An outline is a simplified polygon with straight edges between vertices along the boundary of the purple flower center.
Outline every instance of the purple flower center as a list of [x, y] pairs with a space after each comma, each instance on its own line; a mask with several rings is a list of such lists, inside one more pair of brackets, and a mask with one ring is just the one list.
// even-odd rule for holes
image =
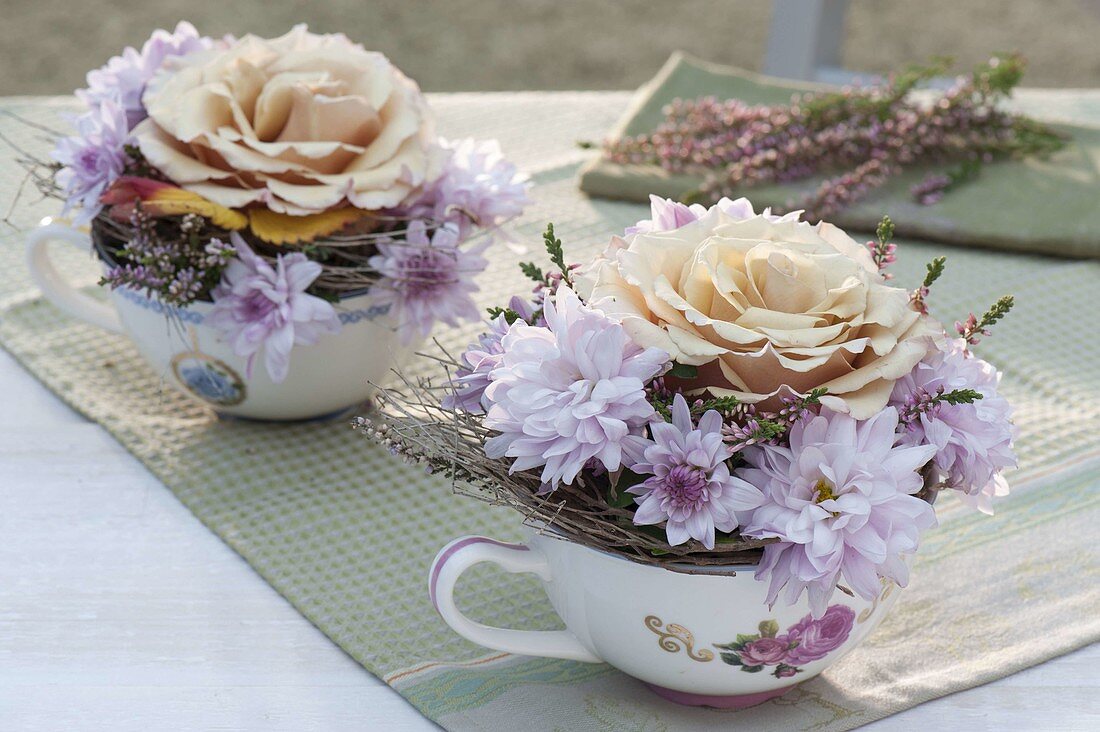
[[449, 258], [445, 255], [434, 251], [424, 251], [408, 255], [400, 261], [400, 272], [399, 279], [403, 282], [407, 295], [415, 297], [426, 293], [430, 293], [441, 285], [452, 283], [456, 281], [453, 271], [455, 264], [454, 260]]
[[700, 469], [681, 464], [671, 468], [661, 484], [670, 502], [677, 507], [694, 506], [706, 499], [706, 492], [707, 482], [705, 473]]
[[241, 301], [238, 307], [238, 314], [241, 320], [248, 322], [260, 322], [267, 318], [276, 308], [276, 303], [266, 296], [259, 290], [253, 290], [246, 296]]
[[83, 149], [79, 154], [78, 162], [80, 167], [84, 170], [89, 171], [94, 171], [98, 169], [100, 160], [99, 151], [95, 148], [89, 147]]

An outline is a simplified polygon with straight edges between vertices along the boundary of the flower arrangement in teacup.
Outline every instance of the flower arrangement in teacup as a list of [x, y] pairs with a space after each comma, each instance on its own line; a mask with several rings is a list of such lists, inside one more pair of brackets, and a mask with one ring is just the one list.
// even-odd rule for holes
[[[76, 226], [90, 225], [93, 244], [105, 267], [101, 284], [113, 290], [120, 320], [63, 287], [39, 248], [49, 238], [85, 241], [53, 224], [32, 236], [31, 266], [47, 294], [75, 314], [95, 313], [98, 324], [127, 330], [155, 365], [164, 369], [190, 346], [219, 364], [196, 381], [178, 380], [184, 389], [226, 411], [261, 417], [304, 417], [356, 403], [368, 396], [368, 381], [380, 378], [440, 321], [451, 325], [480, 316], [471, 296], [495, 233], [525, 205], [527, 184], [494, 141], [446, 140], [435, 135], [433, 114], [419, 88], [379, 53], [369, 51], [341, 34], [318, 36], [301, 24], [280, 38], [206, 38], [184, 21], [173, 32], [157, 31], [140, 50], [130, 48], [87, 76], [88, 87], [76, 92], [85, 109], [75, 120], [76, 134], [58, 140], [51, 162], [35, 161], [44, 191], [65, 201], [64, 212]], [[245, 388], [228, 400], [210, 397], [223, 391], [191, 388], [193, 383], [212, 384], [228, 372]], [[137, 309], [172, 315], [183, 328], [167, 329], [144, 322]], [[175, 337], [175, 346], [148, 342], [167, 332]], [[310, 403], [293, 405], [295, 391]], [[313, 359], [298, 355], [309, 348], [317, 351]]]
[[[653, 198], [652, 215], [613, 239], [602, 254], [583, 266], [568, 265], [551, 226], [545, 235], [552, 271], [527, 263], [521, 269], [537, 283], [533, 299], [517, 296], [494, 312], [487, 331], [454, 362], [444, 384], [411, 383], [383, 393], [381, 413], [360, 423], [364, 432], [405, 458], [451, 477], [461, 491], [517, 508], [547, 539], [530, 548], [546, 560], [525, 559], [545, 581], [556, 608], [584, 650], [666, 691], [706, 696], [768, 693], [818, 673], [863, 636], [850, 633], [856, 614], [882, 617], [884, 593], [909, 581], [909, 560], [936, 519], [932, 504], [937, 492], [948, 491], [985, 512], [1008, 488], [1001, 471], [1015, 464], [1011, 408], [998, 391], [999, 373], [972, 350], [1013, 305], [1005, 296], [984, 315], [958, 321], [953, 337], [927, 311], [930, 289], [944, 269], [944, 258], [934, 260], [915, 290], [893, 286], [888, 268], [896, 256], [888, 217], [865, 247], [828, 222], [810, 226], [793, 214], [755, 213], [749, 201], [724, 199], [709, 209]], [[648, 602], [666, 609], [653, 615], [742, 673], [707, 666], [712, 677], [693, 676], [666, 657], [616, 656], [620, 643], [644, 644], [658, 628], [628, 615], [647, 611], [625, 599], [597, 610], [618, 572], [626, 598], [687, 572], [679, 587], [666, 587]], [[508, 638], [480, 636], [446, 599], [436, 605], [458, 632], [496, 648], [582, 658], [579, 648], [544, 644], [517, 648]], [[628, 560], [636, 577], [608, 562], [602, 578], [587, 581], [556, 545], [577, 545], [594, 567], [604, 555]], [[463, 565], [448, 571], [453, 549], [438, 558], [432, 581], [452, 585]], [[723, 605], [740, 604], [736, 627], [710, 620], [717, 610], [703, 596]], [[618, 630], [593, 628], [591, 616], [609, 612], [630, 633], [608, 640]], [[568, 610], [578, 596], [589, 597], [587, 611]], [[691, 626], [682, 619], [699, 612], [694, 601], [707, 607]]]

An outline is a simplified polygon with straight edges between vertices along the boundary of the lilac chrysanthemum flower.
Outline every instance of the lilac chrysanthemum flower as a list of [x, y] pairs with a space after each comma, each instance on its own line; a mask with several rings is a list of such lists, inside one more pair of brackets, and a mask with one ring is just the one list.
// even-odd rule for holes
[[492, 373], [483, 399], [488, 406], [484, 426], [500, 433], [486, 441], [485, 452], [489, 458], [514, 458], [510, 473], [542, 466], [541, 481], [552, 490], [562, 483], [570, 484], [590, 461], [612, 472], [621, 468], [624, 455], [639, 457], [638, 447], [646, 444], [641, 432], [657, 414], [646, 398], [645, 384], [665, 370], [669, 363], [668, 353], [656, 348], [643, 348], [632, 342], [620, 324], [582, 303], [570, 288], [563, 286], [544, 302], [545, 328], [516, 321], [502, 339], [503, 357]]
[[[490, 373], [500, 362], [504, 351], [500, 341], [510, 328], [506, 315], [502, 313], [489, 322], [489, 329], [478, 337], [477, 341], [469, 345], [461, 358], [461, 364], [451, 382], [452, 393], [443, 398], [442, 406], [447, 409], [456, 409], [473, 414], [481, 414], [485, 412], [484, 393], [490, 382]], [[521, 320], [530, 324], [536, 315], [530, 303], [517, 296], [512, 296], [508, 309], [517, 314]]]
[[[1014, 427], [1011, 420], [1012, 409], [1008, 401], [996, 392], [1001, 377], [993, 366], [969, 353], [962, 338], [948, 342], [946, 349], [932, 351], [908, 374], [895, 383], [890, 403], [898, 408], [903, 417], [901, 440], [904, 444], [933, 445], [936, 449], [934, 463], [939, 479], [949, 488], [961, 491], [965, 500], [983, 512], [992, 514], [992, 497], [1007, 495], [1009, 486], [1001, 474], [1005, 468], [1017, 466], [1013, 447]], [[950, 392], [959, 389], [973, 389], [983, 396], [972, 403], [951, 404], [940, 401], [927, 408], [920, 407], [939, 392]]]
[[211, 48], [214, 43], [211, 39], [199, 36], [197, 30], [188, 22], [180, 21], [172, 33], [162, 29], [156, 30], [139, 51], [132, 47], [125, 48], [120, 56], [113, 57], [102, 67], [89, 72], [86, 79], [88, 88], [77, 91], [77, 95], [94, 110], [105, 100], [118, 100], [127, 118], [127, 129], [131, 129], [148, 115], [141, 100], [146, 85], [169, 57], [181, 56]]
[[338, 315], [330, 302], [305, 292], [321, 273], [323, 267], [299, 252], [278, 256], [274, 267], [254, 252], [237, 232], [232, 232], [230, 237], [238, 256], [224, 269], [221, 282], [212, 292], [214, 305], [207, 321], [219, 331], [238, 356], [247, 358], [246, 373], [251, 377], [254, 360], [263, 349], [265, 367], [272, 381], [279, 384], [288, 374], [290, 352], [295, 345], [310, 345], [316, 343], [322, 333], [336, 333], [340, 328]]
[[102, 208], [100, 199], [110, 184], [123, 174], [130, 160], [125, 148], [131, 141], [125, 115], [120, 105], [115, 100], [103, 99], [100, 105], [74, 120], [78, 134], [60, 139], [50, 156], [63, 166], [57, 174], [56, 181], [64, 190], [66, 201], [64, 209], [65, 214], [75, 210], [74, 223], [81, 225], [91, 221]]
[[[733, 200], [725, 196], [709, 209], [699, 204], [688, 205], [669, 199], [650, 194], [651, 218], [639, 221], [634, 225], [625, 229], [624, 235], [654, 232], [673, 231], [700, 219], [716, 207], [730, 216], [741, 220], [751, 218], [756, 215], [750, 201], [744, 197]], [[773, 215], [770, 208], [766, 208], [760, 215], [772, 222], [792, 220], [797, 221], [802, 211], [796, 211], [780, 216]]]
[[643, 233], [675, 230], [701, 218], [707, 213], [708, 209], [700, 204], [687, 205], [670, 199], [664, 199], [656, 195], [649, 195], [651, 207], [650, 218], [641, 220], [634, 225], [626, 228], [623, 234], [628, 235], [639, 233]]
[[715, 531], [732, 532], [738, 525], [736, 512], [750, 510], [760, 505], [763, 497], [759, 489], [742, 479], [731, 475], [726, 462], [733, 452], [723, 441], [721, 415], [715, 410], [708, 411], [700, 418], [697, 429], [693, 424], [688, 404], [681, 394], [675, 394], [671, 411], [672, 422], [655, 422], [649, 426], [653, 442], [645, 447], [642, 461], [628, 466], [635, 473], [652, 476], [625, 491], [634, 495], [638, 507], [633, 520], [638, 526], [664, 523], [669, 544], [675, 546], [694, 538], [708, 549], [714, 549]]
[[407, 344], [419, 337], [427, 337], [438, 320], [457, 327], [461, 319], [476, 320], [482, 316], [471, 295], [479, 289], [473, 278], [488, 265], [481, 255], [490, 242], [484, 241], [475, 246], [461, 248], [457, 228], [449, 225], [438, 228], [430, 237], [425, 222], [417, 220], [408, 225], [404, 239], [378, 243], [379, 254], [369, 258], [369, 264], [381, 276], [369, 292], [379, 304], [389, 304], [397, 320], [402, 342]]
[[440, 139], [440, 144], [449, 154], [443, 172], [408, 209], [405, 214], [414, 217], [430, 217], [436, 221], [450, 223], [458, 228], [460, 239], [465, 239], [476, 229], [491, 229], [521, 214], [525, 205], [529, 203], [527, 178], [518, 172], [516, 166], [505, 159], [497, 140], [478, 141], [471, 139], [449, 141]]
[[770, 581], [767, 599], [771, 605], [785, 585], [787, 604], [793, 604], [806, 590], [814, 617], [822, 615], [840, 578], [858, 595], [871, 601], [881, 590], [880, 576], [906, 586], [909, 572], [904, 557], [917, 549], [921, 531], [937, 523], [931, 505], [915, 495], [924, 483], [919, 471], [936, 454], [933, 446], [895, 446], [898, 412], [891, 407], [862, 422], [824, 408], [819, 416], [796, 423], [790, 432], [790, 446], [755, 446], [742, 452], [750, 466], [737, 470], [738, 475], [764, 491], [764, 504], [750, 513], [739, 516], [742, 536], [757, 538], [777, 538], [780, 542], [767, 545], [756, 578]]

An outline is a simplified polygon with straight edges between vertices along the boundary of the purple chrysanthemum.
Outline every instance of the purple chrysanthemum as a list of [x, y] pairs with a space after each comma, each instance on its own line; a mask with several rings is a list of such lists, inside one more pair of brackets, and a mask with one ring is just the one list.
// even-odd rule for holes
[[636, 455], [635, 447], [646, 443], [641, 434], [646, 424], [655, 418], [656, 412], [646, 397], [645, 384], [666, 369], [669, 360], [666, 352], [633, 344], [620, 324], [583, 304], [572, 290], [564, 286], [544, 302], [545, 328], [516, 321], [502, 340], [503, 357], [492, 371], [483, 402], [488, 405], [484, 426], [500, 433], [486, 441], [485, 452], [491, 458], [514, 457], [511, 472], [543, 467], [540, 480], [552, 489], [563, 483], [570, 484], [590, 460], [612, 472], [621, 468], [624, 451]]
[[[749, 219], [756, 215], [750, 201], [744, 197], [734, 200], [724, 197], [709, 209], [699, 204], [688, 205], [669, 199], [663, 199], [655, 195], [650, 195], [651, 211], [651, 218], [639, 221], [634, 225], [625, 229], [624, 235], [653, 232], [674, 231], [703, 217], [710, 211], [717, 208], [732, 217], [739, 219]], [[760, 215], [773, 222], [789, 220], [797, 220], [802, 212], [792, 212], [782, 216], [773, 215], [770, 208], [766, 208]]]
[[458, 227], [460, 239], [465, 239], [476, 229], [490, 229], [518, 216], [529, 201], [527, 194], [528, 185], [526, 177], [518, 172], [516, 166], [505, 159], [496, 140], [477, 141], [472, 139], [454, 141], [440, 140], [441, 146], [450, 153], [443, 173], [405, 213], [414, 217], [425, 216]]
[[[910, 372], [895, 383], [890, 402], [903, 414], [902, 443], [916, 445], [933, 445], [936, 449], [934, 464], [941, 480], [947, 487], [961, 491], [965, 500], [986, 513], [992, 513], [992, 497], [1007, 495], [1009, 487], [1000, 472], [1017, 464], [1013, 444], [1014, 430], [1009, 402], [997, 393], [1000, 376], [993, 366], [969, 353], [962, 339], [949, 341], [946, 350], [934, 350]], [[959, 389], [973, 389], [983, 396], [972, 403], [951, 404], [941, 401], [926, 409], [920, 407], [921, 403], [941, 392], [950, 392]]]
[[645, 447], [642, 461], [628, 466], [635, 473], [651, 476], [641, 483], [628, 488], [627, 492], [635, 495], [638, 507], [633, 520], [636, 525], [664, 524], [669, 544], [675, 546], [694, 538], [710, 550], [714, 548], [716, 530], [730, 532], [738, 527], [736, 511], [749, 511], [762, 503], [761, 491], [743, 479], [731, 475], [726, 462], [733, 452], [723, 441], [721, 415], [715, 410], [708, 411], [700, 418], [697, 429], [693, 424], [688, 405], [681, 394], [676, 393], [671, 410], [672, 423], [660, 422], [649, 425], [653, 441]]
[[230, 236], [238, 256], [224, 270], [221, 283], [211, 292], [215, 304], [207, 321], [219, 331], [237, 355], [247, 358], [247, 374], [251, 376], [253, 365], [258, 353], [263, 349], [266, 369], [273, 382], [282, 382], [288, 374], [290, 352], [294, 345], [316, 343], [321, 334], [338, 332], [340, 325], [338, 316], [332, 305], [323, 299], [306, 293], [307, 289], [322, 272], [321, 265], [308, 259], [305, 254], [298, 252], [278, 256], [274, 267], [267, 261], [255, 254], [239, 234], [232, 232]]
[[50, 156], [63, 166], [57, 175], [56, 181], [64, 190], [66, 198], [64, 213], [75, 211], [74, 222], [79, 225], [89, 222], [103, 208], [99, 200], [109, 185], [122, 175], [130, 161], [125, 146], [131, 142], [126, 117], [121, 107], [116, 101], [104, 98], [98, 106], [74, 120], [78, 134], [60, 139]]
[[211, 39], [199, 36], [197, 30], [188, 22], [180, 21], [172, 33], [162, 29], [156, 30], [139, 51], [132, 47], [125, 48], [121, 55], [113, 57], [102, 67], [89, 72], [86, 79], [88, 88], [77, 91], [77, 95], [93, 110], [105, 101], [117, 101], [125, 112], [129, 130], [148, 115], [141, 99], [147, 84], [169, 57], [185, 55], [210, 48], [214, 44]]
[[913, 495], [924, 485], [919, 471], [936, 454], [933, 446], [894, 446], [899, 413], [890, 406], [867, 421], [857, 421], [847, 415], [823, 409], [821, 415], [796, 423], [790, 432], [790, 446], [755, 446], [742, 452], [750, 466], [737, 471], [738, 475], [764, 491], [764, 503], [749, 514], [740, 516], [742, 536], [779, 539], [778, 543], [767, 545], [756, 578], [769, 581], [768, 602], [773, 603], [785, 585], [787, 603], [794, 604], [805, 589], [815, 618], [825, 611], [836, 584], [841, 578], [860, 596], [871, 601], [881, 590], [880, 577], [890, 578], [902, 586], [907, 584], [909, 572], [903, 557], [917, 549], [920, 531], [937, 523], [931, 505]]
[[[443, 398], [443, 408], [456, 409], [474, 414], [485, 413], [484, 392], [490, 382], [490, 373], [500, 362], [503, 352], [501, 340], [510, 328], [506, 315], [502, 313], [489, 322], [489, 329], [478, 337], [477, 341], [469, 345], [461, 358], [461, 364], [451, 382], [452, 393]], [[512, 296], [508, 309], [517, 314], [522, 321], [530, 323], [535, 315], [530, 303], [517, 296]]]
[[657, 231], [672, 231], [680, 228], [703, 217], [708, 211], [707, 207], [697, 204], [688, 205], [669, 199], [664, 199], [651, 193], [650, 198], [651, 207], [650, 218], [638, 221], [635, 225], [625, 228], [624, 235]]
[[396, 318], [402, 342], [407, 344], [419, 337], [426, 337], [438, 320], [457, 327], [461, 319], [476, 320], [482, 316], [471, 295], [479, 289], [473, 277], [485, 269], [487, 262], [481, 255], [490, 242], [484, 241], [475, 246], [461, 247], [457, 228], [449, 225], [438, 228], [430, 237], [423, 220], [409, 223], [404, 239], [378, 243], [379, 254], [370, 258], [369, 265], [379, 273], [381, 279], [372, 286], [370, 293], [379, 304], [389, 304]]
[[484, 414], [485, 408], [483, 401], [484, 393], [490, 382], [490, 372], [498, 366], [503, 355], [501, 340], [510, 327], [504, 314], [500, 314], [490, 322], [488, 330], [479, 336], [477, 341], [469, 345], [461, 358], [462, 363], [451, 382], [452, 393], [444, 398], [442, 406], [447, 409], [455, 409], [473, 414]]

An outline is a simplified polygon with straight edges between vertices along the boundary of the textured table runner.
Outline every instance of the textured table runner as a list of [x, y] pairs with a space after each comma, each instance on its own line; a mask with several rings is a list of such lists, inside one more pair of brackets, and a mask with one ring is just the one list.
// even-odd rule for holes
[[[179, 395], [143, 363], [127, 340], [76, 322], [43, 301], [30, 285], [22, 261], [22, 233], [8, 226], [0, 237], [0, 342], [63, 400], [106, 427], [200, 519], [338, 645], [436, 722], [451, 730], [698, 730], [737, 725], [744, 729], [843, 730], [958, 690], [993, 680], [1100, 639], [1100, 567], [1095, 550], [1100, 509], [1100, 317], [1100, 263], [991, 253], [919, 243], [902, 243], [897, 271], [901, 283], [915, 282], [929, 257], [948, 254], [948, 270], [934, 292], [935, 312], [948, 321], [1012, 291], [1018, 308], [979, 349], [1005, 371], [1004, 391], [1017, 407], [1021, 469], [1010, 476], [1014, 491], [992, 520], [971, 514], [949, 499], [940, 505], [941, 527], [929, 533], [915, 564], [912, 584], [874, 636], [830, 670], [782, 698], [739, 712], [673, 706], [607, 666], [495, 654], [461, 640], [437, 617], [426, 595], [426, 571], [437, 549], [456, 536], [478, 532], [508, 540], [518, 537], [518, 514], [452, 495], [447, 484], [397, 463], [338, 422], [286, 425], [220, 421]], [[499, 136], [508, 154], [535, 175], [534, 203], [517, 227], [532, 248], [521, 254], [502, 247], [482, 280], [484, 304], [498, 302], [524, 285], [514, 263], [538, 255], [538, 234], [551, 219], [573, 258], [581, 260], [645, 210], [637, 205], [585, 199], [575, 188], [581, 158], [575, 140], [599, 138], [628, 105], [628, 94], [531, 94], [435, 96], [443, 135]], [[473, 618], [491, 624], [538, 629], [561, 627], [535, 580], [480, 566], [459, 586], [459, 603]], [[40, 123], [54, 124], [65, 100], [5, 99], [0, 108]], [[57, 209], [26, 190], [10, 217], [20, 230]], [[7, 150], [0, 150], [0, 211], [7, 212], [22, 182]], [[0, 134], [26, 148], [45, 149], [40, 133], [8, 117], [0, 117]], [[97, 268], [86, 256], [65, 257], [63, 269], [91, 284]], [[446, 346], [458, 348], [477, 332], [474, 326], [439, 333]]]
[[[1097, 91], [1052, 93], [1021, 90], [1011, 104], [1014, 109], [1050, 122], [1070, 138], [1065, 148], [1049, 157], [999, 162], [985, 166], [977, 179], [950, 192], [935, 206], [923, 206], [915, 202], [908, 190], [931, 170], [943, 171], [944, 166], [908, 169], [853, 205], [829, 218], [844, 228], [872, 230], [887, 209], [897, 227], [898, 235], [970, 246], [1100, 259], [1100, 108], [1100, 95]], [[740, 100], [752, 104], [788, 104], [792, 93], [828, 87], [765, 77], [676, 53], [650, 82], [642, 87], [614, 131], [613, 136], [648, 134], [664, 119], [662, 108], [676, 98], [693, 99], [703, 96]], [[622, 165], [597, 158], [582, 172], [582, 189], [594, 195], [645, 202], [652, 193], [679, 200], [702, 183], [702, 176], [669, 174], [656, 166]], [[816, 189], [822, 177], [790, 184], [752, 187], [742, 192], [760, 205], [787, 206]]]

